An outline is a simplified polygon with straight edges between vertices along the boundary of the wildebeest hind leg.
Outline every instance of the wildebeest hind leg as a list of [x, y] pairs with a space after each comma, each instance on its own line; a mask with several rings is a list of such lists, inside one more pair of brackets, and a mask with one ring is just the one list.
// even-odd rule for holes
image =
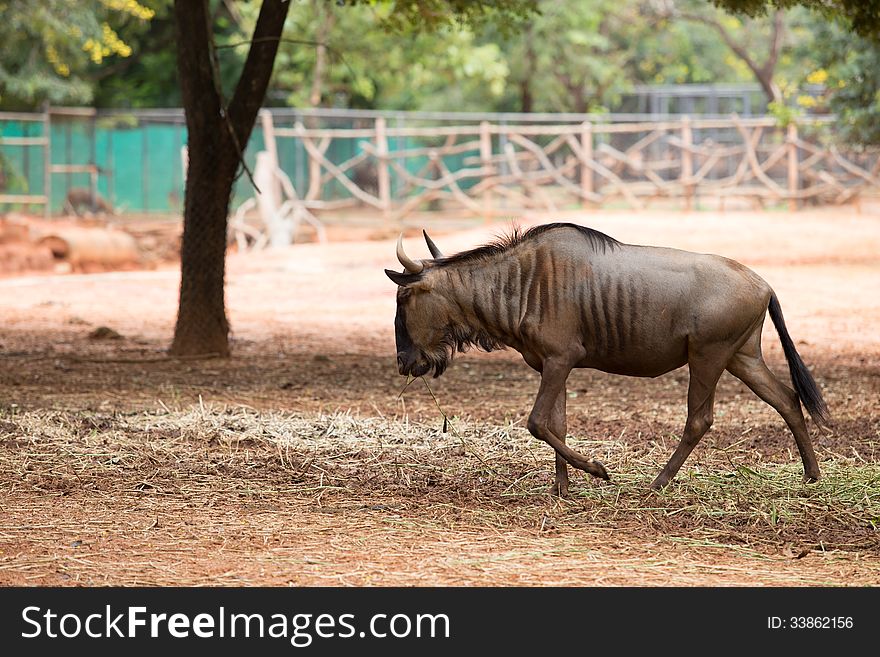
[[543, 363], [541, 385], [533, 408], [528, 419], [528, 429], [533, 436], [548, 443], [562, 458], [574, 467], [587, 472], [594, 476], [604, 479], [609, 479], [604, 467], [599, 461], [585, 458], [566, 445], [564, 431], [561, 437], [554, 431], [553, 412], [559, 397], [565, 394], [565, 382], [572, 366], [558, 363], [548, 359]]
[[[561, 394], [558, 395], [551, 414], [550, 425], [550, 430], [565, 444], [567, 431], [566, 412], [566, 392], [564, 386]], [[564, 497], [568, 496], [569, 480], [567, 462], [557, 451], [555, 459], [555, 480], [550, 490], [551, 494], [560, 497]]]
[[820, 473], [798, 398], [795, 392], [776, 378], [764, 363], [760, 347], [760, 330], [755, 338], [751, 338], [730, 361], [727, 369], [750, 388], [756, 395], [775, 409], [784, 419], [794, 436], [804, 466], [804, 480], [809, 483], [819, 480]]
[[688, 416], [680, 443], [663, 469], [651, 485], [652, 489], [659, 490], [671, 481], [696, 445], [712, 425], [715, 389], [718, 381], [726, 366], [730, 353], [728, 349], [720, 347], [715, 349], [703, 350], [689, 355], [689, 366], [690, 374], [688, 394]]

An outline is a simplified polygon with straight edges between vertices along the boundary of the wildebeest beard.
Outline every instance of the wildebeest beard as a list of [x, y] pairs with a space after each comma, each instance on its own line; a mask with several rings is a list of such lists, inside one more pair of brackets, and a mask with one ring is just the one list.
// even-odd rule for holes
[[445, 371], [456, 352], [463, 353], [474, 347], [487, 352], [507, 348], [500, 340], [491, 336], [483, 328], [474, 328], [469, 326], [448, 324], [444, 330], [444, 335], [436, 349], [431, 353], [423, 353], [433, 372], [433, 378], [437, 378]]

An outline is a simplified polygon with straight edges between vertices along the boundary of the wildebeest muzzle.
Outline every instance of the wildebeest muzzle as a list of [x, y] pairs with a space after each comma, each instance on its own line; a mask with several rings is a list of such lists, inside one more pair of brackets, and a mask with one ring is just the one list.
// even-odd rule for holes
[[411, 352], [397, 352], [397, 358], [398, 370], [400, 375], [411, 375], [414, 377], [420, 377], [427, 373], [431, 368], [431, 364], [419, 358], [418, 354]]

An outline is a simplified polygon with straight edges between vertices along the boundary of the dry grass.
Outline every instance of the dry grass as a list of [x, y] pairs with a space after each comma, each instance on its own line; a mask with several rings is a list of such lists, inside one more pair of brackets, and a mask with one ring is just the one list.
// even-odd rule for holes
[[[880, 544], [880, 464], [841, 456], [822, 462], [824, 477], [817, 485], [802, 485], [800, 466], [755, 460], [755, 453], [736, 448], [697, 451], [670, 488], [657, 495], [646, 488], [668, 456], [673, 444], [632, 445], [624, 441], [571, 441], [576, 449], [603, 459], [613, 478], [609, 484], [576, 474], [570, 500], [556, 501], [546, 495], [552, 474], [552, 452], [520, 427], [457, 421], [446, 434], [436, 427], [345, 413], [310, 415], [201, 404], [188, 408], [147, 413], [23, 412], [0, 417], [0, 460], [3, 524], [0, 528], [0, 581], [15, 583], [68, 581], [124, 584], [276, 583], [279, 568], [289, 583], [474, 583], [468, 572], [489, 583], [549, 583], [530, 579], [536, 561], [599, 565], [603, 547], [614, 551], [613, 564], [606, 564], [599, 582], [624, 583], [638, 570], [640, 583], [707, 583], [720, 572], [736, 581], [750, 581], [749, 567], [729, 563], [730, 554], [754, 561], [797, 561], [810, 554], [824, 555], [839, 564], [877, 555]], [[246, 537], [247, 544], [232, 553], [233, 566], [193, 573], [187, 552], [193, 543], [229, 556], [229, 546]], [[851, 581], [815, 568], [795, 574], [783, 571], [773, 584], [865, 584], [873, 581]], [[694, 572], [672, 575], [664, 553], [671, 549], [701, 555]], [[555, 583], [583, 583], [571, 569], [559, 569]], [[286, 526], [295, 510], [306, 515], [309, 524], [294, 528]], [[113, 535], [126, 536], [124, 555], [113, 557]], [[265, 565], [251, 543], [259, 539], [267, 550]], [[262, 570], [254, 573], [239, 562], [254, 559]], [[424, 540], [401, 551], [401, 544], [414, 535]], [[474, 544], [490, 538], [494, 544], [474, 553]], [[724, 552], [724, 567], [704, 556]], [[633, 553], [633, 540], [643, 542], [645, 552]], [[435, 554], [418, 556], [433, 541]], [[258, 531], [249, 525], [251, 515], [259, 520]], [[335, 559], [326, 555], [338, 540]], [[296, 568], [284, 569], [294, 553]]]

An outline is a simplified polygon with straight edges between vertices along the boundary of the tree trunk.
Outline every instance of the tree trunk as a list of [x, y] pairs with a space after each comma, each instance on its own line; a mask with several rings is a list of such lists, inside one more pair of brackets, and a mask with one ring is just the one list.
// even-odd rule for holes
[[229, 326], [225, 310], [224, 290], [228, 211], [235, 176], [269, 82], [281, 32], [290, 3], [280, 0], [265, 0], [261, 8], [250, 49], [232, 99], [227, 108], [222, 96], [215, 64], [207, 0], [175, 0], [174, 11], [178, 45], [178, 69], [187, 125], [188, 154], [183, 237], [181, 252], [181, 281], [178, 316], [170, 354], [175, 355], [229, 355]]
[[313, 77], [309, 101], [312, 107], [319, 107], [323, 96], [324, 79], [327, 55], [327, 49], [326, 44], [329, 38], [335, 19], [333, 7], [324, 0], [315, 0], [314, 5], [319, 21], [319, 26], [317, 34], [316, 58], [313, 73]]
[[185, 195], [184, 228], [181, 255], [181, 281], [178, 317], [170, 353], [174, 355], [190, 355], [213, 354], [227, 357], [230, 353], [228, 339], [229, 328], [224, 302], [225, 258], [227, 243], [227, 219], [231, 194], [238, 162], [234, 152], [230, 158], [229, 149], [217, 137], [222, 135], [223, 126], [214, 126], [213, 130], [195, 131], [190, 129], [188, 139], [189, 162]]
[[772, 35], [767, 58], [757, 78], [770, 102], [783, 102], [782, 91], [773, 79], [784, 39], [785, 29], [785, 12], [780, 9], [774, 14]]
[[723, 24], [712, 17], [684, 12], [677, 14], [682, 18], [707, 25], [716, 30], [733, 53], [742, 60], [752, 72], [762, 89], [769, 102], [779, 102], [783, 100], [781, 90], [773, 79], [781, 48], [783, 44], [785, 28], [784, 20], [785, 16], [784, 10], [779, 9], [774, 13], [773, 28], [766, 60], [762, 65], [748, 52], [744, 45], [737, 42]]
[[768, 102], [768, 104], [772, 102], [782, 102], [783, 99], [781, 90], [777, 84], [773, 81], [773, 72], [765, 72], [755, 72], [756, 78], [763, 91]]
[[526, 65], [522, 80], [520, 82], [520, 111], [524, 113], [531, 113], [533, 110], [533, 105], [532, 80], [535, 74], [537, 57], [534, 48], [534, 27], [530, 24], [527, 29], [526, 36], [526, 49], [525, 53]]
[[576, 113], [583, 114], [587, 113], [590, 105], [588, 96], [585, 88], [586, 84], [582, 82], [573, 90], [574, 104], [574, 109]]
[[533, 110], [533, 98], [531, 90], [531, 85], [529, 79], [523, 79], [520, 83], [520, 111], [523, 113], [531, 113]]

